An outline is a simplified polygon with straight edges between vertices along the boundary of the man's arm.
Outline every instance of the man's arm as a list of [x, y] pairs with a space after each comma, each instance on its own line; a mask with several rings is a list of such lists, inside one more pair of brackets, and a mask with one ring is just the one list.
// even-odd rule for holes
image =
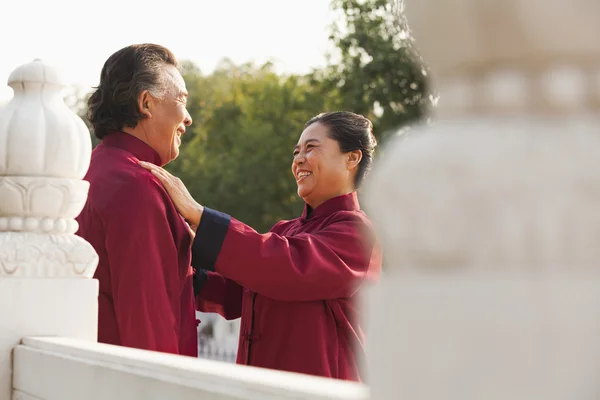
[[107, 224], [106, 248], [109, 264], [115, 312], [122, 346], [179, 354], [178, 326], [180, 311], [178, 256], [177, 250], [166, 215], [165, 198], [166, 194], [158, 182], [149, 174], [140, 174], [137, 180], [123, 188], [119, 196], [119, 201], [110, 212], [111, 217]]
[[212, 312], [220, 314], [224, 318], [230, 320], [240, 318], [241, 316], [243, 289], [239, 284], [216, 273], [203, 270], [196, 271], [194, 286], [196, 294], [196, 306], [198, 311], [205, 312]]

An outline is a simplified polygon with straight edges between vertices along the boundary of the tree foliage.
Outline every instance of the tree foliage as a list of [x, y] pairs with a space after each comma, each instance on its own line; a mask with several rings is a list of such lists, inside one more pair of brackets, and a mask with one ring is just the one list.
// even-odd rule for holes
[[390, 132], [419, 120], [424, 117], [433, 102], [427, 78], [427, 71], [414, 47], [410, 31], [403, 16], [399, 1], [381, 0], [332, 0], [332, 6], [340, 15], [339, 19], [332, 27], [331, 39], [338, 51], [339, 62], [329, 65], [325, 79], [331, 87], [336, 89], [341, 100], [342, 107], [367, 116], [374, 122], [375, 132], [381, 137]]

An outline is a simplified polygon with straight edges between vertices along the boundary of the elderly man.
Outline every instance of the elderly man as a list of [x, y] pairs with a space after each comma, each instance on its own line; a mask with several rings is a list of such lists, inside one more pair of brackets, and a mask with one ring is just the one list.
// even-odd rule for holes
[[187, 225], [179, 215], [160, 182], [149, 172], [138, 165], [140, 160], [163, 166], [178, 156], [181, 136], [192, 121], [186, 109], [187, 90], [174, 55], [167, 48], [152, 44], [126, 46], [109, 57], [102, 70], [99, 85], [90, 98], [88, 116], [95, 134], [102, 142], [93, 151], [91, 164], [85, 179], [90, 182], [90, 191], [87, 203], [78, 220], [80, 226], [78, 234], [93, 245], [100, 259], [95, 278], [99, 280], [99, 342], [197, 357], [197, 337], [193, 285], [193, 271], [190, 265], [190, 236]]

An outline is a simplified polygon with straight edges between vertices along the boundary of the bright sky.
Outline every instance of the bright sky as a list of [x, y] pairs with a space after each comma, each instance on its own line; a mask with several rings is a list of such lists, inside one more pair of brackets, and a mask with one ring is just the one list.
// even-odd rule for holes
[[0, 104], [12, 98], [12, 89], [5, 85], [9, 75], [15, 68], [36, 58], [40, 58], [60, 68], [68, 83], [89, 88], [97, 84], [103, 63], [114, 51], [133, 43], [154, 42], [170, 48], [180, 60], [189, 59], [196, 63], [203, 72], [210, 72], [222, 58], [227, 57], [238, 63], [253, 61], [260, 63], [273, 60], [279, 72], [308, 72], [311, 68], [325, 65], [325, 52], [331, 48], [328, 39], [328, 25], [335, 19], [328, 0], [195, 0], [97, 0], [93, 2], [78, 0], [5, 0], [0, 9]]

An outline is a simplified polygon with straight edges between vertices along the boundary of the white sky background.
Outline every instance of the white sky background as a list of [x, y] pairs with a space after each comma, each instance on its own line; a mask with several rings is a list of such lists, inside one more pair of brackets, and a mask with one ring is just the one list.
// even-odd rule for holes
[[204, 73], [210, 73], [222, 58], [227, 57], [237, 63], [274, 61], [278, 73], [307, 73], [311, 68], [325, 65], [325, 54], [331, 47], [328, 40], [328, 26], [335, 19], [328, 0], [95, 0], [2, 0], [0, 6], [0, 104], [12, 98], [12, 89], [5, 85], [9, 75], [15, 68], [36, 58], [40, 58], [58, 67], [69, 84], [88, 88], [97, 84], [104, 61], [115, 51], [132, 43], [154, 42], [170, 48], [180, 60], [189, 59], [198, 65]]

